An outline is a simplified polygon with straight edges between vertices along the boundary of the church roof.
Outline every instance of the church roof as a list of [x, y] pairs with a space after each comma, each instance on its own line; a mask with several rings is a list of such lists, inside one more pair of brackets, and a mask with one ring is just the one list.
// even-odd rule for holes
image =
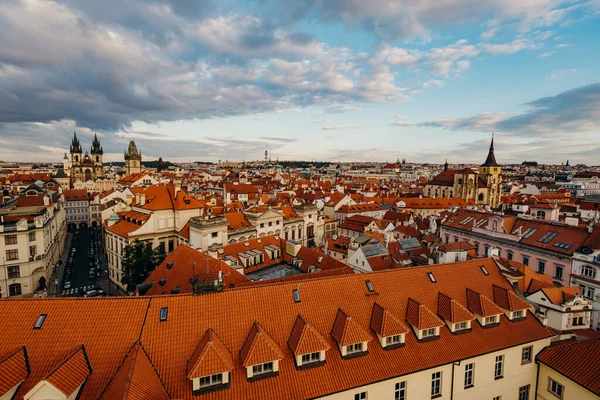
[[499, 166], [495, 158], [493, 136], [492, 138], [488, 155], [483, 165], [481, 166]]

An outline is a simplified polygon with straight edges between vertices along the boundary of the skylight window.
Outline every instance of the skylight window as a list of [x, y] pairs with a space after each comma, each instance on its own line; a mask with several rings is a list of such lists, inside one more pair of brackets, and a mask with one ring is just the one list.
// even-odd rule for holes
[[37, 330], [41, 329], [47, 316], [47, 314], [40, 314], [35, 324], [33, 329]]
[[300, 296], [298, 289], [294, 289], [293, 292], [294, 301], [297, 303], [301, 301]]
[[172, 260], [170, 263], [169, 261], [166, 265], [166, 269], [170, 270], [174, 265], [174, 263]]
[[432, 272], [427, 272], [427, 274], [429, 278], [432, 283], [436, 283], [437, 281]]
[[558, 235], [558, 233], [553, 231], [546, 233], [540, 240], [539, 238], [539, 242], [546, 243], [548, 243]]
[[481, 265], [480, 267], [481, 269], [484, 274], [484, 275], [488, 276], [489, 274], [488, 270], [484, 267], [486, 266]]
[[564, 249], [570, 249], [572, 246], [573, 245], [561, 242], [556, 242], [554, 245], [554, 247], [556, 247]]
[[167, 320], [168, 314], [168, 307], [162, 307], [160, 311], [160, 321], [162, 322]]
[[461, 225], [465, 225], [471, 221], [472, 219], [473, 221], [473, 217], [469, 216], [471, 217], [468, 217], [459, 223]]
[[365, 283], [369, 292], [373, 292], [374, 290], [372, 283], [370, 280], [366, 280]]
[[523, 237], [524, 238], [526, 239], [532, 236], [538, 229], [536, 228], [529, 228], [524, 232]]

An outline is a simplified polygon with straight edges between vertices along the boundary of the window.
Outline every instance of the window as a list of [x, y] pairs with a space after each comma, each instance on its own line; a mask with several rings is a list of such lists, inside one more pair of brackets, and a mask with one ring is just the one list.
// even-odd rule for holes
[[35, 239], [35, 232], [29, 232], [28, 236], [28, 240], [31, 241], [35, 241], [36, 237]]
[[486, 258], [489, 254], [489, 247], [488, 245], [484, 245], [484, 256], [486, 256]]
[[582, 292], [583, 296], [589, 299], [594, 299], [595, 295], [595, 288], [587, 286], [585, 292]]
[[316, 362], [320, 361], [320, 352], [315, 352], [311, 353], [302, 355], [302, 364], [313, 363], [311, 362]]
[[169, 240], [168, 245], [168, 249], [169, 253], [173, 251], [175, 246], [174, 245], [174, 240]]
[[199, 384], [200, 388], [222, 384], [223, 380], [223, 374], [216, 374], [208, 376], [202, 377], [199, 380]]
[[493, 324], [497, 322], [497, 316], [487, 316], [489, 317], [485, 317], [484, 321], [484, 325], [486, 325]]
[[465, 330], [468, 329], [469, 326], [467, 321], [463, 321], [465, 322], [460, 322], [455, 324], [455, 331]]
[[253, 375], [258, 375], [273, 372], [273, 362], [268, 362], [263, 364], [255, 365], [252, 367], [253, 373]]
[[513, 312], [513, 319], [516, 318], [520, 318], [524, 316], [524, 311], [522, 310], [517, 310]]
[[9, 296], [18, 296], [22, 294], [21, 284], [17, 283], [15, 284], [13, 284], [9, 285]]
[[268, 224], [269, 227], [272, 226], [272, 221], [269, 221]]
[[507, 258], [508, 260], [512, 260], [513, 258], [513, 252], [511, 251], [507, 251]]
[[470, 363], [465, 365], [465, 369], [464, 386], [465, 389], [470, 388], [474, 386], [474, 363]]
[[581, 274], [584, 276], [588, 277], [593, 278], [595, 279], [596, 275], [596, 270], [594, 267], [588, 266], [583, 266], [581, 270]]
[[431, 398], [434, 398], [441, 397], [441, 371], [440, 373], [439, 371], [432, 374], [431, 393]]
[[211, 235], [212, 238], [214, 238], [218, 237], [218, 232], [212, 232]]
[[168, 308], [166, 307], [162, 307], [160, 311], [160, 321], [162, 322], [167, 320], [168, 314]]
[[16, 260], [19, 258], [18, 253], [18, 249], [14, 249], [10, 250], [6, 250], [6, 259], [7, 261]]
[[422, 338], [426, 338], [434, 336], [436, 336], [436, 328], [431, 328], [427, 329], [423, 329], [422, 332]]
[[265, 226], [264, 222], [263, 224], [262, 222], [260, 225], [260, 228], [264, 228]]
[[435, 277], [434, 276], [432, 272], [427, 272], [427, 274], [429, 278], [432, 283], [436, 283], [437, 282]]
[[36, 321], [36, 322], [33, 329], [37, 330], [42, 328], [44, 322], [47, 316], [47, 314], [41, 314]]
[[532, 360], [532, 346], [527, 346], [529, 347], [524, 347], [522, 350], [522, 358], [521, 363], [524, 364], [530, 363]]
[[354, 399], [355, 400], [366, 400], [367, 398], [367, 392], [363, 392], [355, 394]]
[[406, 400], [406, 381], [404, 381], [395, 384], [395, 395], [394, 400]]
[[37, 249], [35, 245], [29, 247], [29, 255], [32, 259], [33, 258], [37, 255]]
[[523, 264], [528, 266], [529, 264], [529, 257], [527, 256], [523, 256], [522, 259]]
[[447, 233], [445, 236], [445, 243], [447, 244], [449, 243], [449, 239], [450, 237]]
[[577, 317], [573, 317], [572, 321], [572, 325], [575, 326], [582, 326], [584, 324], [583, 320], [584, 322], [583, 316], [579, 316]]
[[564, 386], [553, 380], [554, 379], [549, 378], [549, 384], [548, 391], [553, 394], [558, 398], [562, 398], [564, 390]]
[[7, 267], [8, 273], [8, 278], [11, 279], [19, 278], [20, 276], [20, 267], [18, 266], [13, 266], [11, 267]]
[[499, 379], [503, 378], [503, 367], [504, 355], [498, 355], [495, 360], [494, 371], [494, 377], [495, 379]]
[[492, 399], [495, 400], [502, 400], [502, 396], [496, 396]]
[[519, 389], [519, 400], [529, 400], [529, 385], [524, 385], [526, 386], [521, 386]]
[[561, 280], [562, 280], [563, 274], [563, 270], [565, 269], [561, 266], [557, 265], [556, 264], [555, 269], [554, 279]]
[[545, 268], [546, 262], [542, 260], [538, 260], [538, 266], [537, 273], [542, 274], [546, 273], [545, 272]]
[[351, 344], [346, 347], [346, 350], [347, 354], [351, 354], [356, 353], [363, 351], [363, 343], [357, 343], [355, 344]]
[[6, 235], [5, 238], [5, 245], [12, 245], [17, 244], [17, 235]]
[[393, 335], [395, 336], [390, 336], [386, 337], [386, 346], [397, 344], [401, 343], [401, 335]]

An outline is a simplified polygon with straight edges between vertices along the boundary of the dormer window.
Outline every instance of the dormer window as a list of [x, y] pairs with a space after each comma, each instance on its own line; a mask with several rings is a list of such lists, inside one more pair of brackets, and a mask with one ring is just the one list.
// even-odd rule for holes
[[270, 373], [272, 373], [274, 370], [273, 362], [269, 362], [261, 364], [252, 366], [252, 370], [253, 376]]
[[439, 336], [439, 328], [430, 328], [426, 329], [420, 330], [420, 339], [430, 338], [432, 337]]
[[359, 353], [363, 351], [363, 344], [362, 342], [360, 343], [350, 344], [347, 346], [346, 347], [346, 354], [352, 354]]
[[305, 354], [301, 356], [302, 365], [313, 363], [321, 361], [321, 352], [312, 352], [314, 353]]
[[454, 331], [459, 331], [466, 330], [470, 328], [470, 321], [462, 321], [464, 322], [455, 323], [454, 326]]
[[484, 325], [489, 325], [494, 324], [498, 322], [498, 315], [495, 315], [491, 316], [485, 317], [484, 321]]
[[389, 336], [385, 338], [386, 347], [388, 346], [395, 345], [403, 343], [403, 335], [392, 335], [394, 336]]
[[522, 318], [524, 315], [524, 311], [522, 310], [517, 310], [513, 312], [513, 319], [516, 318]]
[[220, 374], [216, 374], [209, 376], [199, 378], [199, 386], [201, 389], [206, 388], [212, 386], [219, 385], [223, 384], [223, 375], [221, 372]]

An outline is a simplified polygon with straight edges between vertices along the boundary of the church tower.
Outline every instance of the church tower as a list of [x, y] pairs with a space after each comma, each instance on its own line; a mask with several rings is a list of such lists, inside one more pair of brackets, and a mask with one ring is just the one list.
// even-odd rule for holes
[[497, 163], [494, 152], [494, 139], [492, 135], [492, 138], [489, 150], [488, 155], [484, 163], [479, 167], [479, 175], [486, 184], [487, 190], [487, 195], [483, 203], [495, 208], [499, 206], [501, 193], [501, 174], [502, 170], [501, 166]]
[[95, 134], [92, 144], [91, 151], [91, 156], [94, 167], [94, 173], [95, 177], [99, 177], [104, 175], [103, 162], [103, 149], [97, 137], [97, 134]]
[[136, 174], [141, 172], [141, 168], [142, 156], [141, 152], [138, 152], [135, 142], [131, 139], [127, 150], [124, 154], [125, 165], [126, 171], [126, 175]]
[[71, 160], [71, 174], [70, 174], [72, 182], [81, 181], [82, 179], [82, 167], [81, 169], [82, 155], [83, 151], [75, 131], [70, 148]]

